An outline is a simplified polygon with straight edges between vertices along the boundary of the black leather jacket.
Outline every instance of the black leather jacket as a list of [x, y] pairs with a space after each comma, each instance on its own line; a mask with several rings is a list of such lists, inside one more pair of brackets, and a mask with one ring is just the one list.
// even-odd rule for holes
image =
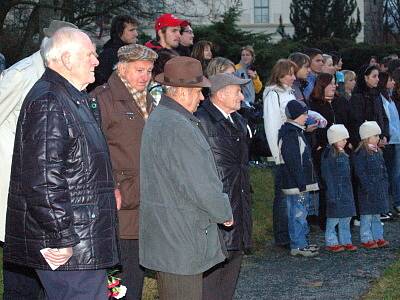
[[200, 120], [212, 149], [220, 178], [223, 183], [223, 192], [228, 194], [233, 213], [234, 225], [231, 227], [221, 227], [223, 233], [225, 244], [228, 250], [238, 250], [251, 248], [252, 243], [251, 239], [252, 225], [249, 173], [247, 122], [239, 113], [232, 113], [231, 116], [234, 122], [234, 126], [223, 115], [209, 100], [205, 100], [195, 114]]
[[117, 218], [112, 171], [107, 145], [100, 129], [87, 104], [87, 94], [79, 91], [60, 75], [49, 68], [45, 72], [28, 94], [22, 106], [17, 125], [8, 202], [4, 256], [4, 260], [38, 269], [50, 269], [39, 251], [44, 248], [56, 248], [73, 247], [73, 256], [60, 270], [104, 269], [118, 264]]

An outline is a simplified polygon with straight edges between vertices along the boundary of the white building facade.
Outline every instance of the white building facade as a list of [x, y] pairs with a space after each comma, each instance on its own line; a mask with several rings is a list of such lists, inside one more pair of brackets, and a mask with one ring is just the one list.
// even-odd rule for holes
[[[285, 32], [292, 36], [294, 32], [294, 28], [290, 21], [290, 8], [291, 0], [242, 0], [240, 7], [235, 1], [225, 0], [205, 0], [201, 1], [195, 1], [195, 5], [192, 4], [183, 11], [188, 11], [188, 14], [179, 14], [181, 17], [189, 19], [195, 24], [207, 24], [216, 19], [227, 9], [231, 6], [238, 5], [242, 13], [239, 23], [243, 29], [255, 32], [260, 32], [270, 34], [276, 33], [276, 31], [280, 23], [280, 17], [285, 28]], [[358, 7], [360, 11], [360, 17], [362, 25], [364, 24], [364, 0], [357, 0]], [[364, 35], [363, 28], [357, 38], [357, 41], [363, 41]], [[273, 40], [278, 41], [280, 38], [280, 34], [274, 34]], [[200, 17], [195, 17], [196, 14]]]

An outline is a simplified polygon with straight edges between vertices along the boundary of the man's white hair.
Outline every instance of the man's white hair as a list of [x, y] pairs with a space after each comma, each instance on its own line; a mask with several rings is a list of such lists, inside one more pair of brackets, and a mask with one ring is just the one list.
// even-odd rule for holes
[[66, 52], [77, 52], [82, 47], [80, 41], [79, 37], [83, 32], [78, 29], [65, 27], [60, 29], [50, 38], [46, 42], [42, 42], [41, 49], [40, 50], [46, 66], [51, 62], [60, 62], [62, 55]]

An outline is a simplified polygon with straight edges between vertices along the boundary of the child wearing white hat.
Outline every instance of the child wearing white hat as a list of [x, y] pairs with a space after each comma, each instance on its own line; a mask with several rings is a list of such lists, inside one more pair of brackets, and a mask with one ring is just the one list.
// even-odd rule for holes
[[382, 153], [378, 146], [381, 130], [378, 124], [374, 121], [366, 121], [360, 126], [359, 131], [361, 142], [355, 152], [354, 159], [354, 163], [355, 173], [359, 182], [357, 190], [359, 202], [360, 224], [360, 232], [361, 244], [364, 248], [371, 249], [388, 246], [389, 242], [383, 239], [383, 226], [380, 220], [380, 214], [389, 211], [388, 177], [384, 160]]
[[[327, 219], [325, 237], [326, 249], [331, 252], [352, 251], [357, 250], [357, 247], [352, 244], [350, 228], [350, 223], [351, 219], [356, 213], [351, 178], [350, 163], [348, 155], [344, 151], [349, 134], [345, 126], [341, 124], [334, 124], [327, 130], [327, 136], [329, 144], [324, 150], [321, 159], [321, 173], [325, 188], [326, 196], [326, 211]], [[338, 236], [335, 228], [338, 224]]]

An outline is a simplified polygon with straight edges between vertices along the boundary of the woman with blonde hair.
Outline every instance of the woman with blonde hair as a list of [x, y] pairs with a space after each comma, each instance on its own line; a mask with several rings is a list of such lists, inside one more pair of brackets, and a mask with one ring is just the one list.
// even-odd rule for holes
[[241, 78], [246, 79], [251, 79], [251, 81], [242, 87], [242, 92], [245, 97], [243, 103], [247, 106], [251, 106], [255, 101], [255, 94], [259, 93], [262, 89], [262, 83], [257, 73], [253, 64], [255, 60], [255, 52], [252, 46], [248, 45], [241, 48], [241, 59], [239, 63], [235, 66], [236, 70], [236, 75]]
[[350, 100], [351, 96], [356, 84], [356, 74], [354, 71], [350, 70], [345, 70], [341, 72], [344, 74], [344, 90], [342, 95], [346, 100]]

